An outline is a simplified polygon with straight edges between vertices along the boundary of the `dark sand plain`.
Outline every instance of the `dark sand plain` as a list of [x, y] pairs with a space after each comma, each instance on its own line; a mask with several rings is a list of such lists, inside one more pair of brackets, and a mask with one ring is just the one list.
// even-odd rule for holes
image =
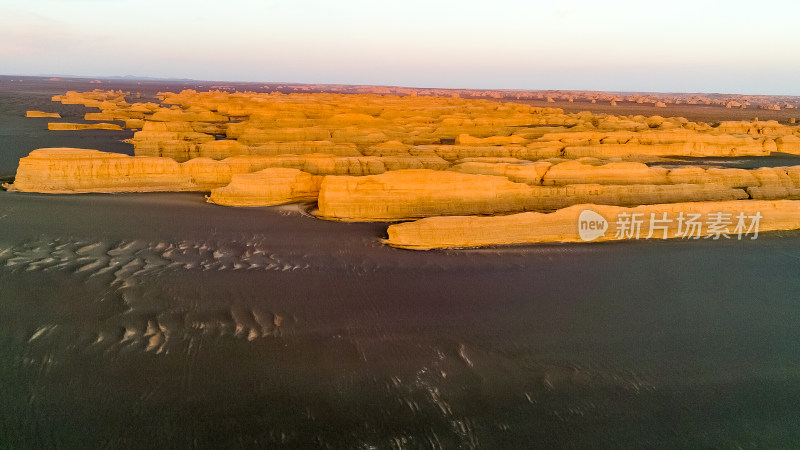
[[[687, 240], [556, 245], [420, 252], [397, 250], [382, 245], [386, 224], [329, 223], [309, 217], [306, 205], [266, 208], [229, 208], [205, 203], [202, 194], [48, 195], [0, 192], [0, 448], [650, 448], [800, 448], [800, 232], [767, 233], [752, 241]], [[13, 108], [68, 111], [48, 102], [50, 95], [81, 88], [65, 82], [46, 89], [0, 91], [1, 113], [14, 120], [0, 122], [4, 164], [34, 148], [55, 145], [121, 150], [126, 132], [46, 132], [46, 119], [17, 119]]]

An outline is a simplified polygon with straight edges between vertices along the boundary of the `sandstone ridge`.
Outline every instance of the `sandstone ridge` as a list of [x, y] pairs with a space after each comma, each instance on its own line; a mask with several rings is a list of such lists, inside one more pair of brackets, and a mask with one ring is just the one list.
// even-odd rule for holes
[[[486, 217], [467, 216], [435, 217], [389, 226], [386, 243], [395, 247], [418, 250], [554, 242], [584, 242], [579, 233], [579, 219], [584, 211], [590, 210], [606, 221], [608, 227], [604, 234], [591, 241], [598, 242], [615, 240], [679, 238], [690, 239], [710, 238], [715, 239], [751, 239], [756, 237], [753, 221], [758, 220], [758, 232], [800, 229], [800, 201], [785, 200], [777, 201], [750, 201], [739, 201], [645, 205], [632, 208], [586, 204], [573, 206], [547, 214], [529, 212], [504, 216]], [[691, 216], [701, 219], [700, 228], [689, 228], [684, 221], [682, 230], [679, 224], [679, 217], [687, 218]], [[652, 214], [658, 220], [662, 220], [656, 230], [647, 227]], [[632, 217], [643, 222], [637, 234], [630, 225]], [[708, 223], [718, 223], [711, 228]]]

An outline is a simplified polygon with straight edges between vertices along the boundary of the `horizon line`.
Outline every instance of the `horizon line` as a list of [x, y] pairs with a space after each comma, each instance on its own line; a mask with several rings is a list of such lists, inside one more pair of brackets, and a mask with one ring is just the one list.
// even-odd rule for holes
[[210, 80], [190, 78], [166, 77], [156, 77], [133, 75], [107, 75], [103, 76], [60, 74], [0, 74], [0, 77], [22, 77], [80, 79], [118, 81], [122, 80], [156, 82], [162, 81], [167, 82], [222, 83], [263, 84], [278, 84], [316, 86], [335, 86], [393, 88], [456, 91], [490, 91], [513, 92], [585, 92], [619, 94], [668, 94], [723, 95], [754, 97], [785, 97], [800, 98], [800, 95], [784, 94], [751, 94], [715, 92], [688, 91], [684, 92], [676, 91], [635, 91], [584, 89], [541, 89], [519, 88], [498, 88], [410, 86], [389, 84], [337, 83], [286, 81], [261, 81], [223, 80]]

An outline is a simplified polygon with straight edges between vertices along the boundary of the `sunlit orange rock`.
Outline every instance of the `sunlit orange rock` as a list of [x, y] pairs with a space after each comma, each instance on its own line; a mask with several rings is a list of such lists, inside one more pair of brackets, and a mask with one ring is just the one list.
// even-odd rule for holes
[[467, 158], [487, 157], [496, 158], [510, 158], [530, 160], [536, 160], [555, 157], [560, 155], [564, 146], [561, 142], [549, 142], [547, 143], [532, 143], [526, 146], [483, 146], [461, 145], [426, 145], [414, 146], [409, 149], [409, 153], [414, 156], [437, 156], [447, 161], [453, 162]]
[[492, 136], [484, 138], [479, 138], [471, 136], [468, 134], [461, 134], [456, 138], [455, 143], [459, 145], [477, 145], [481, 146], [490, 145], [488, 146], [497, 145], [523, 145], [527, 143], [527, 139], [520, 136], [513, 135], [507, 136]]
[[597, 184], [572, 184], [560, 186], [532, 186], [532, 196], [526, 203], [526, 211], [550, 211], [567, 207], [575, 204], [590, 203], [609, 205], [630, 206], [648, 204], [689, 202], [702, 202], [746, 199], [749, 195], [743, 190], [717, 184], [664, 184], [658, 185], [644, 184], [605, 185]]
[[184, 122], [145, 122], [141, 131], [136, 131], [130, 142], [134, 145], [134, 151], [137, 156], [163, 156], [172, 158], [179, 162], [185, 161], [199, 156], [197, 149], [199, 144], [216, 140], [213, 135], [195, 132], [190, 123]]
[[[741, 213], [744, 228], [741, 234], [741, 239], [752, 239], [755, 230], [748, 231], [754, 217], [758, 216], [758, 232], [800, 229], [800, 201], [785, 200], [775, 201], [746, 200], [721, 202], [663, 204], [639, 206], [632, 208], [586, 204], [572, 206], [549, 214], [530, 212], [503, 216], [489, 217], [466, 216], [458, 217], [433, 217], [411, 222], [392, 225], [388, 228], [388, 244], [396, 247], [420, 250], [438, 248], [467, 247], [552, 242], [584, 242], [579, 233], [579, 218], [584, 211], [590, 210], [604, 219], [608, 228], [603, 234], [591, 242], [634, 239], [629, 219], [619, 219], [625, 215], [629, 218], [636, 214], [643, 222], [639, 238], [644, 240], [649, 234], [649, 220], [652, 213], [655, 218], [671, 220], [660, 224], [663, 229], [657, 227], [650, 239], [711, 236], [720, 239], [740, 239], [735, 227], [740, 224], [737, 218]], [[724, 214], [730, 223], [719, 227], [727, 231], [727, 238], [705, 225], [690, 234], [685, 228], [679, 229], [678, 216], [688, 217], [695, 214], [705, 222], [716, 214]]]
[[[21, 170], [22, 188], [46, 190], [61, 183], [64, 192], [110, 192], [120, 190], [217, 190], [219, 202], [261, 204], [312, 196], [305, 180], [322, 176], [346, 176], [322, 190], [321, 215], [338, 220], [394, 220], [445, 214], [503, 214], [522, 211], [550, 211], [578, 203], [629, 205], [691, 201], [698, 202], [753, 198], [794, 198], [800, 185], [800, 169], [789, 167], [752, 170], [642, 165], [667, 162], [669, 156], [764, 156], [776, 151], [800, 154], [798, 129], [770, 121], [733, 121], [715, 125], [674, 117], [581, 113], [487, 100], [508, 98], [508, 92], [360, 87], [350, 91], [356, 94], [309, 93], [316, 89], [305, 85], [292, 94], [185, 90], [157, 94], [160, 103], [128, 103], [129, 93], [114, 91], [69, 92], [52, 100], [99, 109], [84, 116], [89, 119], [124, 121], [126, 128], [138, 130], [131, 140], [136, 155], [153, 157], [146, 165], [143, 159], [113, 156], [50, 154], [52, 167], [66, 167], [63, 175], [43, 162], [43, 153], [32, 154]], [[742, 106], [766, 104], [748, 97], [684, 97], [655, 94], [549, 93], [556, 101], [584, 100], [661, 105], [688, 103], [721, 106], [733, 99], [741, 100]], [[309, 195], [281, 194], [296, 188]], [[273, 176], [249, 174], [267, 169]], [[516, 93], [518, 99], [538, 97]], [[489, 181], [468, 177], [489, 177]]]
[[400, 141], [392, 140], [369, 146], [363, 150], [363, 154], [367, 156], [394, 156], [403, 155], [407, 156], [410, 155], [409, 150], [411, 146]]
[[[293, 155], [322, 154], [326, 154], [344, 157], [358, 157], [363, 155], [357, 149], [356, 144], [352, 143], [339, 143], [328, 141], [294, 141], [292, 142], [267, 142], [251, 146], [247, 146], [248, 154], [262, 156]], [[385, 156], [383, 155], [374, 155], [377, 156]]]
[[755, 200], [774, 200], [785, 199], [800, 200], [800, 187], [792, 187], [777, 185], [766, 185], [764, 186], [755, 186], [747, 188], [747, 192], [750, 197]]
[[217, 160], [226, 158], [231, 156], [246, 155], [250, 154], [250, 147], [247, 146], [235, 140], [208, 140], [208, 141], [201, 143], [197, 146], [197, 152], [200, 157], [206, 157]]
[[780, 137], [775, 140], [777, 147], [777, 151], [780, 152], [800, 155], [800, 137], [794, 135], [789, 134]]
[[738, 188], [768, 186], [800, 187], [795, 180], [800, 172], [800, 166], [770, 168], [766, 167], [752, 170], [729, 168], [705, 168], [694, 166], [674, 168], [651, 167], [644, 164], [631, 162], [599, 164], [586, 164], [579, 161], [567, 161], [548, 167], [542, 178], [542, 185], [599, 184], [717, 184]]
[[89, 124], [75, 123], [52, 122], [48, 124], [48, 130], [55, 131], [93, 130], [122, 130], [121, 126], [116, 124], [104, 123]]
[[551, 166], [543, 176], [542, 185], [595, 184], [668, 184], [667, 169], [651, 167], [641, 163], [629, 162], [612, 163], [596, 166], [581, 163], [577, 161], [570, 161]]
[[89, 112], [84, 115], [84, 120], [111, 121], [124, 121], [130, 119], [144, 119], [145, 113], [140, 111], [136, 111], [129, 109], [126, 104], [126, 107], [110, 109], [106, 109], [101, 112]]
[[213, 189], [207, 199], [209, 203], [231, 206], [268, 206], [301, 201], [316, 200], [319, 192], [319, 186], [322, 180], [322, 176], [314, 176], [296, 169], [284, 168], [271, 168], [251, 173], [233, 175], [230, 184], [221, 188]]
[[684, 143], [647, 145], [635, 144], [609, 144], [574, 146], [567, 146], [563, 152], [564, 156], [569, 158], [596, 157], [602, 158], [617, 157], [628, 157], [636, 155], [659, 156], [682, 156], [703, 157], [724, 156], [728, 157], [743, 156], [766, 156], [776, 149], [774, 141], [763, 142], [758, 141], [742, 145], [719, 145], [702, 143]]
[[89, 107], [97, 107], [103, 109], [103, 107], [113, 106], [119, 104], [125, 104], [125, 94], [120, 91], [105, 91], [97, 89], [89, 92], [79, 93], [75, 91], [69, 91], [63, 95], [57, 95], [52, 97], [53, 101], [61, 102], [63, 104], [68, 104], [83, 105]]
[[58, 113], [52, 113], [48, 112], [38, 111], [30, 110], [32, 111], [26, 111], [26, 117], [31, 118], [61, 118], [61, 115]]
[[689, 183], [694, 184], [704, 184], [711, 183], [740, 188], [760, 185], [758, 180], [749, 170], [732, 168], [730, 169], [712, 168], [706, 169], [699, 167], [688, 166], [669, 170], [667, 177], [669, 182], [673, 184]]
[[197, 189], [189, 176], [181, 173], [180, 165], [173, 160], [165, 158], [132, 157], [120, 154], [102, 152], [95, 150], [64, 148], [46, 148], [32, 151], [27, 157], [21, 158], [13, 186], [14, 190], [26, 192], [61, 193], [104, 192], [176, 191]]
[[315, 175], [346, 175], [359, 176], [379, 174], [389, 171], [415, 169], [442, 170], [449, 166], [447, 162], [435, 157], [342, 157], [326, 154], [263, 156], [246, 155], [229, 157], [219, 161], [205, 157], [197, 157], [179, 164], [174, 158], [131, 156], [84, 149], [56, 148], [35, 150], [28, 156], [20, 160], [15, 186], [19, 191], [65, 193], [74, 192], [113, 192], [210, 190], [229, 184], [233, 175], [258, 171], [268, 168], [291, 168]]
[[691, 184], [671, 185], [607, 185], [587, 184], [560, 186], [534, 186], [512, 182], [507, 177], [424, 170], [403, 170], [366, 177], [326, 177], [321, 187], [319, 201], [319, 216], [324, 219], [347, 221], [391, 221], [441, 215], [498, 214], [526, 211], [559, 209], [573, 204], [586, 203], [625, 205], [693, 201], [721, 201], [747, 198], [745, 191], [720, 185], [695, 185]]
[[353, 221], [389, 221], [450, 214], [490, 214], [524, 211], [525, 199], [530, 195], [531, 189], [528, 185], [511, 182], [504, 177], [464, 174], [454, 172], [421, 170], [392, 171], [378, 176], [356, 177], [328, 176], [324, 179], [321, 186], [319, 200], [319, 216], [330, 220]]
[[329, 129], [318, 127], [309, 127], [307, 128], [250, 128], [246, 129], [239, 134], [235, 136], [238, 141], [246, 145], [253, 146], [273, 142], [306, 141], [328, 141], [332, 140], [332, 134]]
[[496, 163], [488, 162], [472, 162], [468, 161], [454, 165], [451, 170], [461, 173], [503, 176], [514, 182], [523, 183], [533, 185], [541, 185], [543, 177], [551, 166], [550, 162], [532, 162], [510, 163], [500, 162]]
[[211, 111], [199, 109], [194, 111], [174, 110], [172, 109], [162, 108], [152, 114], [148, 119], [152, 121], [173, 122], [224, 122], [229, 121], [227, 117], [213, 112]]
[[144, 125], [145, 121], [142, 119], [129, 119], [125, 120], [125, 128], [132, 129], [142, 129]]

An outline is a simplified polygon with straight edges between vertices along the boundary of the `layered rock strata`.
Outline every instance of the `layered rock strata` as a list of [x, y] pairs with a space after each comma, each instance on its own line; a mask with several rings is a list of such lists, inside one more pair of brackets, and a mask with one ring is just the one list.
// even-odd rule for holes
[[61, 115], [58, 113], [54, 113], [39, 111], [32, 110], [30, 111], [26, 111], [26, 117], [29, 118], [61, 118]]
[[209, 203], [231, 206], [268, 206], [294, 202], [299, 202], [317, 199], [322, 176], [314, 176], [296, 169], [282, 168], [270, 168], [251, 173], [233, 175], [230, 184], [221, 188], [213, 189], [207, 199]]
[[[425, 249], [558, 242], [583, 242], [590, 238], [592, 242], [616, 240], [680, 238], [689, 239], [754, 239], [758, 232], [799, 229], [800, 225], [800, 201], [787, 200], [773, 201], [750, 201], [739, 201], [645, 205], [632, 208], [586, 204], [576, 205], [547, 214], [532, 212], [502, 216], [488, 217], [467, 216], [433, 217], [411, 222], [392, 225], [388, 228], [388, 245], [409, 249]], [[580, 230], [583, 223], [583, 238]]]
[[319, 217], [330, 220], [349, 221], [395, 221], [442, 215], [505, 214], [515, 212], [541, 210], [553, 210], [579, 203], [593, 203], [619, 205], [696, 201], [717, 201], [749, 198], [745, 191], [715, 184], [701, 185], [686, 184], [674, 185], [608, 185], [586, 184], [562, 186], [533, 186], [514, 182], [499, 176], [466, 174], [447, 171], [415, 170], [402, 170], [374, 176], [358, 177], [333, 176], [323, 179], [319, 199]]
[[313, 175], [348, 175], [359, 176], [382, 173], [393, 170], [416, 169], [430, 169], [441, 170], [447, 164], [435, 158], [369, 157], [340, 157], [324, 154], [268, 156], [235, 156], [219, 161], [208, 158], [197, 158], [181, 163], [170, 158], [160, 157], [131, 156], [85, 149], [63, 148], [47, 148], [32, 151], [27, 157], [21, 159], [13, 187], [16, 191], [54, 193], [107, 192], [188, 191], [207, 191], [227, 185], [235, 174], [244, 174], [270, 168], [285, 168], [298, 170]]
[[[125, 127], [142, 130], [132, 140], [137, 155], [170, 157], [180, 161], [203, 156], [219, 159], [243, 154], [262, 155], [328, 153], [340, 156], [437, 156], [450, 162], [475, 157], [514, 158], [532, 161], [555, 157], [573, 159], [591, 157], [636, 160], [669, 156], [766, 156], [773, 152], [800, 154], [800, 129], [770, 121], [724, 122], [717, 125], [689, 121], [681, 117], [641, 116], [617, 116], [585, 112], [568, 114], [557, 108], [539, 108], [517, 103], [497, 103], [489, 100], [446, 97], [393, 96], [364, 94], [299, 93], [288, 95], [278, 93], [200, 92], [186, 90], [178, 93], [158, 93], [159, 103], [129, 103], [130, 94], [119, 91], [70, 92], [52, 99], [67, 104], [78, 104], [101, 109], [86, 115], [87, 119], [125, 121]], [[202, 145], [223, 137], [238, 144]], [[662, 105], [653, 98], [646, 103]]]
[[123, 130], [120, 125], [108, 123], [98, 123], [90, 124], [76, 123], [56, 122], [48, 123], [48, 130], [55, 131], [69, 131], [92, 130]]

